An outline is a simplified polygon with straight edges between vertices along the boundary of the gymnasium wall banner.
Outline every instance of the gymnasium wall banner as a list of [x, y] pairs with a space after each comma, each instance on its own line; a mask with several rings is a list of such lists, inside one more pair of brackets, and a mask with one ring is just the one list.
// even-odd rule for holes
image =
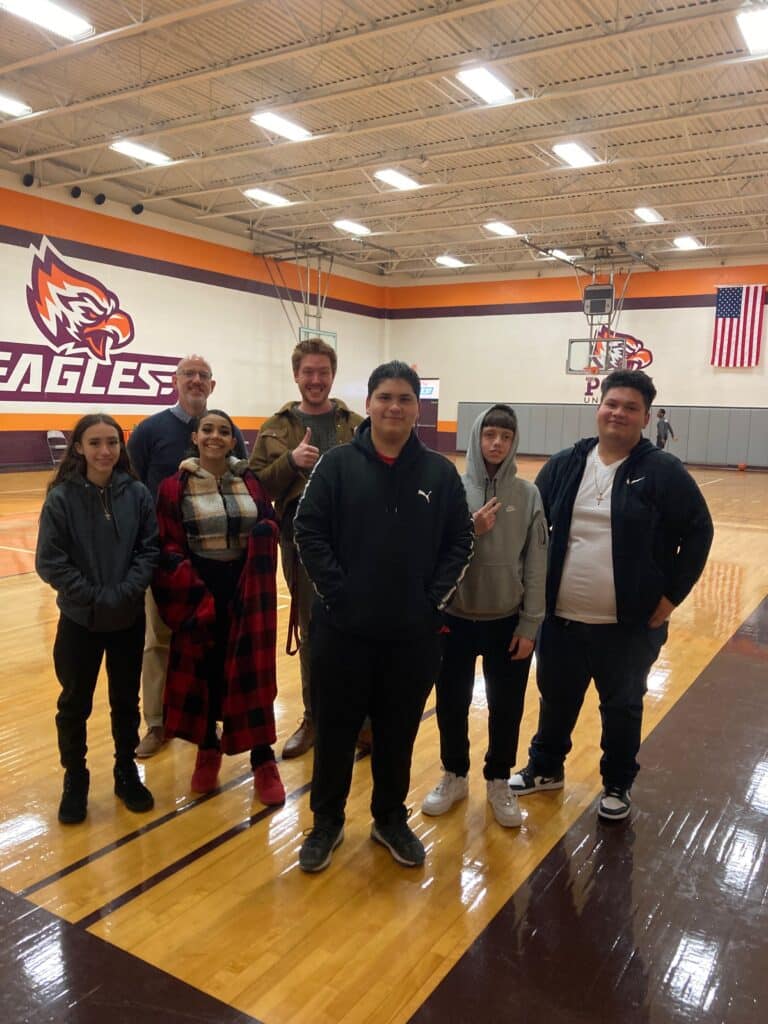
[[604, 325], [598, 332], [593, 341], [589, 365], [586, 370], [585, 388], [583, 398], [585, 404], [599, 404], [601, 379], [598, 374], [604, 375], [618, 369], [645, 370], [653, 363], [653, 353], [642, 341], [629, 334], [615, 331]]
[[167, 406], [174, 392], [172, 376], [178, 361], [176, 357], [150, 355], [126, 350], [135, 341], [136, 331], [131, 312], [121, 308], [119, 296], [101, 281], [78, 270], [66, 262], [47, 238], [43, 238], [39, 247], [30, 244], [29, 282], [26, 289], [26, 306], [40, 338], [40, 344], [0, 340], [0, 394], [12, 395], [15, 401], [41, 402], [126, 403]]

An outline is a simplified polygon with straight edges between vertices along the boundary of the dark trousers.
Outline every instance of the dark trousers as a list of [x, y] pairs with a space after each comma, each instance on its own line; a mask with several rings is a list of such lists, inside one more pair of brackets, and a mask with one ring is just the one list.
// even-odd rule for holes
[[647, 675], [667, 637], [667, 625], [652, 630], [645, 627], [620, 624], [592, 625], [551, 617], [542, 624], [537, 647], [537, 681], [540, 693], [539, 727], [531, 743], [529, 760], [535, 774], [549, 776], [561, 773], [565, 757], [571, 749], [571, 734], [577, 720], [590, 679], [594, 679], [600, 700], [602, 758], [600, 764], [603, 784], [629, 790], [640, 768], [636, 758], [640, 746], [643, 699], [647, 686]]
[[516, 760], [518, 739], [531, 658], [518, 661], [511, 659], [509, 649], [518, 621], [517, 616], [485, 621], [472, 621], [448, 615], [445, 620], [450, 632], [443, 637], [443, 658], [436, 688], [441, 760], [445, 770], [464, 777], [470, 767], [469, 710], [473, 694], [476, 658], [481, 655], [488, 708], [488, 747], [485, 757], [484, 776], [487, 780], [507, 779]]
[[92, 711], [93, 697], [102, 660], [105, 654], [112, 733], [117, 765], [132, 762], [139, 737], [139, 690], [144, 642], [145, 622], [143, 615], [128, 629], [111, 632], [92, 632], [62, 614], [59, 620], [53, 651], [55, 669], [61, 688], [57, 706], [56, 722], [61, 764], [66, 770], [81, 771], [85, 766], [87, 747], [87, 721]]
[[407, 819], [405, 802], [409, 788], [412, 751], [426, 700], [439, 669], [440, 645], [435, 625], [423, 630], [383, 635], [373, 638], [354, 636], [313, 619], [311, 627], [312, 645], [312, 703], [316, 733], [310, 806], [317, 821], [339, 824], [344, 821], [344, 810], [351, 783], [357, 736], [366, 715], [370, 716], [373, 739], [371, 761], [373, 784], [371, 811], [375, 820], [385, 825]]

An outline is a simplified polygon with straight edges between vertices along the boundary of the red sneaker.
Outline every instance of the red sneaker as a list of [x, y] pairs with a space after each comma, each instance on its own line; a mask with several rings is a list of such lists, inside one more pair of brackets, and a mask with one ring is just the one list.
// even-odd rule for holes
[[191, 790], [197, 793], [204, 794], [215, 790], [218, 785], [218, 777], [222, 760], [222, 752], [218, 749], [212, 748], [198, 749], [194, 771], [191, 780]]
[[285, 802], [286, 795], [284, 786], [280, 777], [277, 765], [273, 759], [258, 765], [253, 771], [256, 794], [264, 805], [279, 805]]

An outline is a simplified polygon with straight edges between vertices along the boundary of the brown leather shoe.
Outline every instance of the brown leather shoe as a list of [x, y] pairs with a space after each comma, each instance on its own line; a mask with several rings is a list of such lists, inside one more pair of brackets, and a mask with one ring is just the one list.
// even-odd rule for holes
[[135, 750], [135, 756], [139, 758], [148, 758], [153, 756], [159, 752], [167, 742], [164, 734], [164, 730], [162, 726], [155, 726], [149, 728]]
[[311, 719], [304, 717], [301, 721], [297, 730], [289, 737], [284, 746], [282, 752], [283, 759], [295, 758], [303, 755], [314, 745], [315, 737], [315, 728]]

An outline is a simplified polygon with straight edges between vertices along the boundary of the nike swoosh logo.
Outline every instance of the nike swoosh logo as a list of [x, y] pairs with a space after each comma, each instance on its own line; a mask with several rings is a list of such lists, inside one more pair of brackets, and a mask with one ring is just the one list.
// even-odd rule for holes
[[632, 480], [628, 480], [628, 484], [631, 485], [646, 479], [643, 477], [640, 478], [636, 478]]

